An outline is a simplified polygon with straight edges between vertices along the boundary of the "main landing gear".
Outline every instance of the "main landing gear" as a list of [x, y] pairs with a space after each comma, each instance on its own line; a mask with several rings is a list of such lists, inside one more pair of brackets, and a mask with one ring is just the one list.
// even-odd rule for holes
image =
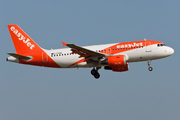
[[148, 62], [148, 66], [149, 66], [148, 70], [151, 71], [154, 69], [151, 67], [151, 61], [150, 60], [146, 61]]
[[94, 67], [91, 71], [91, 73], [97, 80], [100, 76], [100, 73], [99, 75], [98, 70], [101, 68], [99, 67], [95, 69]]

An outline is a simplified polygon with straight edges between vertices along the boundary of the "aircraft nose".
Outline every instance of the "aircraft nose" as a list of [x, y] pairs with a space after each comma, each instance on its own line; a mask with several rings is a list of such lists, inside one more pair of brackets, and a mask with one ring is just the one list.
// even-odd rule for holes
[[170, 48], [170, 54], [172, 55], [174, 53], [174, 49], [172, 48]]
[[169, 48], [168, 51], [169, 55], [172, 55], [174, 53], [174, 49], [173, 48]]

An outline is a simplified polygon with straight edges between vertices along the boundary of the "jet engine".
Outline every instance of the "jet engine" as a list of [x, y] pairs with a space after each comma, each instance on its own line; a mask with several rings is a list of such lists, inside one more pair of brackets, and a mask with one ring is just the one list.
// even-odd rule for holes
[[128, 57], [124, 55], [117, 55], [115, 56], [110, 56], [105, 59], [106, 60], [101, 61], [101, 64], [107, 65], [109, 66], [105, 66], [104, 69], [107, 70], [111, 70], [117, 72], [119, 72], [128, 71], [129, 67], [127, 62], [126, 62], [128, 59]]

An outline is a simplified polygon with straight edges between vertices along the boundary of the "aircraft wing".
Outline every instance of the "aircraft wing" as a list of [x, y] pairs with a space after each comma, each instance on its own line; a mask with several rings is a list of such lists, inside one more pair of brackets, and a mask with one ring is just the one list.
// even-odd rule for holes
[[84, 58], [91, 57], [102, 57], [107, 56], [105, 54], [93, 51], [82, 47], [78, 46], [74, 44], [70, 44], [62, 42], [63, 44], [63, 46], [67, 46], [71, 48], [72, 53], [76, 53], [80, 55], [79, 57], [86, 57]]

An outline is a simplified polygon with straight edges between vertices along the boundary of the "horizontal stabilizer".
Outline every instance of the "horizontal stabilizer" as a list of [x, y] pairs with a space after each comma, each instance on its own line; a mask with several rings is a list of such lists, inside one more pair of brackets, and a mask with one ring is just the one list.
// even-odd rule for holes
[[14, 58], [25, 60], [29, 60], [33, 58], [30, 57], [21, 55], [13, 53], [6, 53], [9, 54], [11, 56], [16, 57]]

